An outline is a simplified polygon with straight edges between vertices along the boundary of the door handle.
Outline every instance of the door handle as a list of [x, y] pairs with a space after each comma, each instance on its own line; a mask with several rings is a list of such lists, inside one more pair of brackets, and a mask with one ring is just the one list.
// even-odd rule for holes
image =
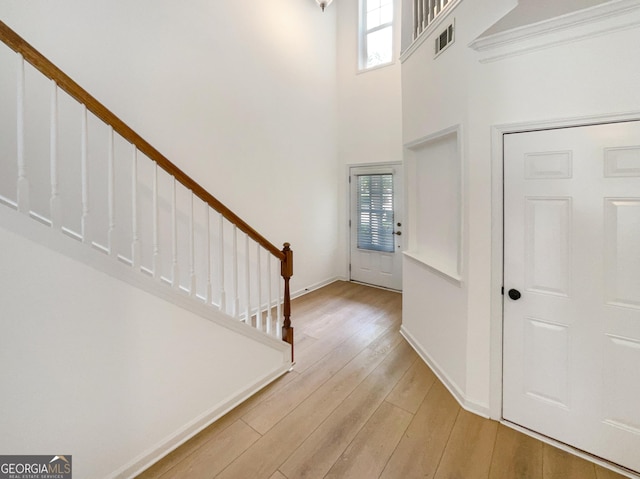
[[403, 234], [402, 233], [401, 231], [397, 231], [395, 232], [394, 233], [394, 234], [399, 236]]
[[510, 289], [508, 292], [508, 294], [509, 298], [515, 301], [521, 298], [521, 294], [518, 290], [514, 289]]

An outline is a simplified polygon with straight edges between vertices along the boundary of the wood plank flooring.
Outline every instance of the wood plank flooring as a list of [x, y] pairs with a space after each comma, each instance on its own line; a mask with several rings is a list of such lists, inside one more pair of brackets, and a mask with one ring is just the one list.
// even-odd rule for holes
[[446, 389], [400, 335], [401, 294], [345, 282], [337, 282], [293, 301], [293, 317], [296, 335], [296, 368], [258, 393], [140, 475], [138, 479], [214, 479], [374, 478], [397, 479], [429, 478], [441, 479], [619, 479], [623, 477], [497, 423], [463, 411]]

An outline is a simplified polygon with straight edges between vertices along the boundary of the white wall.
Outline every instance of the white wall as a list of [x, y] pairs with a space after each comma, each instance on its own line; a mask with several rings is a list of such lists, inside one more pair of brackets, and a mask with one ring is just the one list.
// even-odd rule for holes
[[[276, 348], [241, 335], [167, 301], [110, 276], [49, 247], [60, 237], [65, 244], [70, 241], [38, 224], [2, 207], [0, 235], [0, 296], [2, 327], [0, 338], [0, 376], [2, 383], [0, 403], [0, 449], [5, 454], [72, 454], [74, 477], [130, 477], [138, 469], [223, 413], [253, 390], [287, 370], [287, 358]], [[21, 235], [5, 229], [7, 223], [14, 230], [23, 228]], [[35, 233], [38, 243], [26, 238]], [[87, 249], [89, 256], [102, 254]]]
[[344, 164], [387, 162], [400, 161], [402, 157], [402, 124], [400, 66], [399, 58], [400, 50], [400, 2], [396, 2], [396, 22], [394, 52], [394, 62], [386, 66], [365, 71], [358, 71], [358, 30], [359, 0], [343, 0], [334, 4], [337, 11], [337, 64], [338, 86], [338, 116], [337, 131], [339, 160]]
[[342, 276], [348, 277], [347, 267], [348, 227], [348, 176], [347, 165], [353, 165], [369, 163], [400, 162], [402, 158], [402, 109], [400, 69], [400, 1], [396, 0], [395, 10], [396, 22], [394, 53], [394, 64], [362, 72], [358, 72], [358, 30], [359, 0], [341, 0], [333, 3], [326, 11], [335, 8], [337, 12], [337, 95], [338, 101], [337, 134], [339, 202], [340, 206], [339, 227], [340, 249], [339, 266]]
[[[490, 299], [499, 293], [499, 284], [492, 284], [492, 242], [499, 242], [500, 211], [492, 211], [492, 179], [502, 172], [492, 171], [491, 126], [502, 124], [593, 116], [640, 110], [640, 94], [637, 87], [640, 77], [640, 66], [636, 60], [637, 50], [630, 46], [640, 43], [639, 27], [600, 34], [583, 40], [564, 43], [486, 63], [479, 62], [484, 55], [469, 48], [468, 44], [489, 28], [514, 6], [514, 2], [506, 0], [489, 4], [476, 0], [463, 0], [450, 15], [456, 23], [456, 41], [439, 58], [433, 59], [433, 34], [402, 64], [403, 112], [403, 141], [407, 143], [459, 124], [463, 130], [464, 229], [462, 285], [455, 293], [448, 281], [409, 259], [405, 261], [405, 299], [403, 325], [418, 341], [419, 345], [454, 383], [468, 407], [485, 414], [489, 412], [490, 403], [491, 353], [502, 344], [491, 342], [492, 313]], [[594, 3], [586, 1], [584, 7]]]
[[293, 292], [336, 277], [338, 205], [336, 126], [336, 9], [332, 6], [323, 14], [314, 1], [275, 0], [268, 2], [238, 1], [228, 2], [152, 0], [36, 1], [7, 0], [0, 5], [0, 18], [167, 156], [277, 246], [288, 240], [295, 253]]
[[[229, 2], [149, 0], [47, 1], [5, 1], [0, 6], [0, 18], [163, 153], [276, 245], [289, 241], [295, 253], [293, 292], [337, 277], [339, 195], [336, 129], [336, 31], [335, 8], [322, 13], [314, 1]], [[283, 371], [283, 352], [234, 334], [182, 308], [131, 287], [75, 261], [2, 231], [2, 264], [3, 278], [0, 283], [3, 325], [2, 350], [1, 450], [19, 455], [61, 449], [74, 455], [74, 471], [78, 477], [107, 477], [130, 466], [125, 476], [163, 449], [191, 433], [254, 389]], [[1, 158], [1, 171], [15, 177], [14, 157], [10, 154]]]

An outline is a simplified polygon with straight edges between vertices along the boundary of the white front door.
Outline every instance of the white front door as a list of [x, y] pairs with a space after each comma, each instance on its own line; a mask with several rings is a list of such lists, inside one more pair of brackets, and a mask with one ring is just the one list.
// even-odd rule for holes
[[350, 168], [350, 276], [351, 280], [398, 290], [402, 289], [402, 210], [402, 164], [395, 164], [383, 166]]
[[504, 219], [505, 223], [504, 278], [504, 335], [503, 418], [636, 471], [640, 471], [640, 121], [510, 134], [504, 135]]

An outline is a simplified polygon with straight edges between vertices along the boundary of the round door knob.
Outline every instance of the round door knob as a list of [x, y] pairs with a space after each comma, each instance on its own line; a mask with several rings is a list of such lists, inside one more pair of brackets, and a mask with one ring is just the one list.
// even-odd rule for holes
[[517, 300], [521, 298], [521, 294], [518, 290], [514, 289], [510, 289], [508, 292], [508, 296], [513, 300]]

